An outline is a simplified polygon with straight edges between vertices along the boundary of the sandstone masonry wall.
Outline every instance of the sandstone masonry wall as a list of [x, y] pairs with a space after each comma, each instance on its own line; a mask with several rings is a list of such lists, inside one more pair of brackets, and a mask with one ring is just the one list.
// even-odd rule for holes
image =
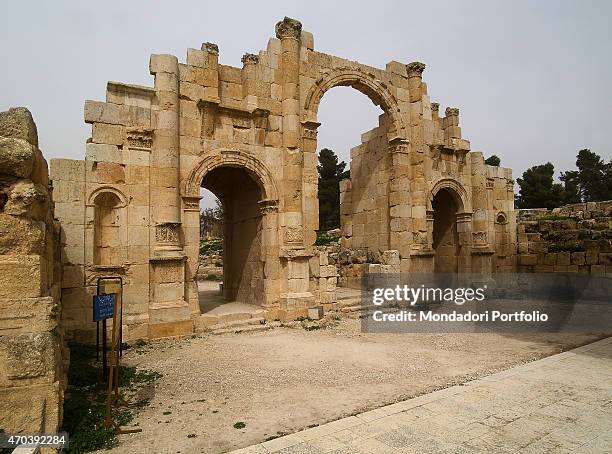
[[612, 201], [573, 204], [551, 210], [541, 209], [518, 210], [518, 272], [578, 272], [598, 274], [612, 274]]
[[0, 428], [7, 432], [57, 432], [61, 423], [68, 354], [63, 342], [63, 330], [59, 323], [60, 307], [59, 225], [53, 219], [53, 203], [46, 163], [38, 146], [37, 128], [29, 111], [21, 107], [0, 113], [0, 403]]

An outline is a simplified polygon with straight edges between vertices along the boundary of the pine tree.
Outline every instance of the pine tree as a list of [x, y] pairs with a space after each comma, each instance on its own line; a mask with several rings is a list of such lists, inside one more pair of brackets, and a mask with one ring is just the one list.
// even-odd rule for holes
[[498, 167], [500, 166], [501, 160], [497, 155], [492, 155], [485, 160], [485, 164]]
[[331, 149], [323, 148], [319, 154], [319, 164], [317, 168], [319, 176], [318, 185], [319, 213], [319, 226], [320, 230], [329, 230], [339, 228], [340, 224], [340, 211], [339, 184], [340, 180], [349, 177], [349, 172], [344, 170], [346, 166], [345, 162], [338, 162], [338, 157]]

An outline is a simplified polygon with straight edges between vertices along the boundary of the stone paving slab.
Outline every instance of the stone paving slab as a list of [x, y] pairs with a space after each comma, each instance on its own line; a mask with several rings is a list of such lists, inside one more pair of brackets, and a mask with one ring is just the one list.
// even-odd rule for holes
[[612, 337], [466, 383], [379, 408], [235, 451], [234, 454], [278, 454], [407, 453], [612, 453]]

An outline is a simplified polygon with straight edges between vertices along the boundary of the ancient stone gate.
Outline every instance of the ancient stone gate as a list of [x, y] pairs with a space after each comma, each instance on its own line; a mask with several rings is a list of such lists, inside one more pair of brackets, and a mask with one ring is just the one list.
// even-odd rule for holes
[[334, 301], [336, 272], [312, 247], [318, 227], [317, 172], [317, 110], [324, 93], [335, 86], [351, 86], [367, 96], [384, 111], [379, 126], [363, 135], [361, 144], [352, 150], [351, 179], [341, 185], [342, 248], [387, 251], [390, 269], [397, 271], [464, 271], [485, 272], [514, 268], [516, 236], [511, 170], [484, 165], [482, 153], [472, 152], [459, 127], [459, 109], [448, 107], [440, 118], [438, 104], [431, 102], [422, 78], [425, 64], [390, 62], [382, 70], [315, 51], [313, 37], [298, 21], [286, 18], [276, 25], [276, 35], [260, 53], [243, 55], [241, 68], [218, 64], [218, 46], [207, 42], [199, 49], [188, 49], [185, 65], [171, 55], [151, 55], [149, 70], [155, 80], [152, 88], [109, 81], [104, 102], [85, 101], [85, 122], [92, 124], [92, 135], [86, 146], [85, 161], [54, 159], [51, 164], [56, 216], [61, 221], [63, 234], [63, 318], [67, 334], [83, 339], [93, 339], [90, 304], [98, 276], [124, 277], [125, 331], [128, 338], [157, 337], [187, 334], [198, 328], [201, 320], [195, 276], [198, 260], [200, 187], [207, 187], [221, 199], [225, 208], [225, 290], [227, 298], [262, 305], [269, 319], [293, 317], [317, 302], [328, 306]]

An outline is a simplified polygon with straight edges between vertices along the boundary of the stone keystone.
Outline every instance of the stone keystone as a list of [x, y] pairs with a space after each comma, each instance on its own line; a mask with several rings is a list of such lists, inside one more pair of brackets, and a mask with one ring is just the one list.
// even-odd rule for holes
[[300, 21], [287, 17], [286, 16], [283, 20], [277, 23], [275, 29], [276, 33], [276, 37], [280, 39], [286, 38], [290, 38], [299, 39], [300, 35], [301, 35], [302, 25]]
[[406, 66], [408, 77], [421, 77], [423, 72], [426, 67], [427, 66], [423, 63], [419, 62], [412, 62], [406, 65]]

